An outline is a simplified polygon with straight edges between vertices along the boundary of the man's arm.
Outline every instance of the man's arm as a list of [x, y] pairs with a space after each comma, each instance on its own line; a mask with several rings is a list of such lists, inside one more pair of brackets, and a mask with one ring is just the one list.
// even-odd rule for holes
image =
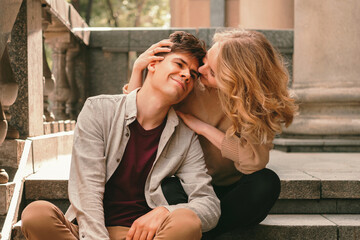
[[103, 115], [102, 108], [97, 106], [98, 99], [89, 100], [88, 98], [78, 118], [74, 136], [74, 141], [69, 182], [69, 199], [76, 212], [76, 218], [79, 225], [79, 236], [85, 236], [81, 239], [109, 239], [109, 235], [104, 223], [103, 199], [106, 177], [106, 159], [104, 155], [104, 146], [103, 131], [100, 123]]
[[197, 137], [194, 133], [183, 163], [177, 172], [176, 175], [180, 180], [183, 187], [188, 197], [188, 203], [166, 206], [165, 207], [172, 211], [178, 208], [188, 208], [194, 211], [200, 219], [202, 223], [202, 231], [205, 232], [210, 230], [215, 227], [220, 216], [220, 202], [213, 189], [211, 183], [211, 177], [208, 175], [201, 147]]

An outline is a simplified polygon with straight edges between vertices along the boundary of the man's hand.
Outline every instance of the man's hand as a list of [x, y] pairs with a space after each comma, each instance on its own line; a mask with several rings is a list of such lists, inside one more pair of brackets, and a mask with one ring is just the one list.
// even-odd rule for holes
[[169, 214], [169, 211], [164, 207], [157, 207], [151, 211], [134, 221], [126, 237], [126, 240], [151, 240], [155, 237], [156, 232], [165, 219]]

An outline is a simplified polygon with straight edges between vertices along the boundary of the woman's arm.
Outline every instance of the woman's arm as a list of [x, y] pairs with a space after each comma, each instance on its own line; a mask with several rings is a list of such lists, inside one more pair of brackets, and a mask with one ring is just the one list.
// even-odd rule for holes
[[123, 91], [126, 94], [137, 88], [142, 86], [143, 71], [144, 71], [150, 62], [163, 60], [165, 58], [162, 56], [158, 56], [155, 54], [162, 53], [167, 53], [171, 51], [171, 47], [173, 43], [170, 40], [166, 39], [154, 44], [150, 47], [138, 57], [134, 63], [134, 64], [131, 76], [128, 84], [124, 86]]
[[221, 151], [223, 157], [234, 161], [235, 167], [241, 172], [245, 174], [250, 174], [259, 170], [263, 169], [267, 164], [269, 160], [269, 152], [273, 145], [272, 143], [265, 144], [261, 144], [253, 143], [250, 138], [243, 136], [240, 138], [234, 135], [232, 136], [226, 136], [226, 134], [218, 129], [198, 119], [190, 114], [185, 114], [180, 112], [177, 113], [189, 128], [190, 128], [195, 132], [200, 135], [202, 135], [206, 138], [216, 147]]
[[199, 135], [203, 135], [206, 138], [215, 146], [219, 149], [221, 149], [222, 142], [225, 136], [225, 133], [214, 127], [213, 126], [202, 121], [190, 114], [187, 114], [177, 111], [178, 116], [182, 119], [187, 126]]

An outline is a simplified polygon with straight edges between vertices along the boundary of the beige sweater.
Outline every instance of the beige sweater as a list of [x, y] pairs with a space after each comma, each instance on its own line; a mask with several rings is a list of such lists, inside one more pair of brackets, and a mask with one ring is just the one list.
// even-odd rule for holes
[[[225, 137], [220, 150], [210, 143], [206, 138], [199, 136], [200, 143], [203, 149], [208, 172], [213, 178], [213, 184], [218, 185], [229, 185], [239, 180], [242, 174], [249, 174], [262, 169], [266, 166], [269, 160], [269, 152], [273, 145], [274, 144], [256, 144], [252, 143], [242, 135], [241, 139], [235, 136], [229, 137], [230, 138]], [[219, 129], [224, 132], [230, 127], [231, 123], [222, 110], [216, 89], [203, 89], [199, 86], [195, 86], [190, 95], [176, 108], [183, 112], [192, 114], [201, 120]]]

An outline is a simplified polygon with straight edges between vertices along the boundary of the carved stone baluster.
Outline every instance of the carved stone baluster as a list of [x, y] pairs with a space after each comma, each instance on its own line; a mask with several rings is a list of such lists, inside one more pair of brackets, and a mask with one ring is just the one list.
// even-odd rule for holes
[[68, 49], [66, 57], [66, 69], [67, 79], [70, 86], [70, 97], [67, 101], [66, 106], [66, 112], [70, 117], [70, 119], [76, 119], [77, 115], [78, 104], [79, 96], [79, 89], [76, 81], [75, 70], [75, 60], [78, 55], [79, 51], [79, 47], [77, 46], [77, 47]]
[[43, 77], [44, 83], [44, 91], [43, 89], [44, 97], [44, 121], [49, 122], [54, 121], [55, 117], [50, 108], [49, 103], [49, 95], [50, 95], [54, 92], [55, 88], [55, 78], [53, 74], [52, 74], [47, 62], [45, 49], [44, 40], [43, 42], [43, 71], [44, 79]]
[[55, 44], [53, 48], [53, 73], [55, 77], [56, 81], [55, 93], [53, 95], [52, 100], [54, 101], [52, 107], [56, 120], [62, 120], [70, 118], [65, 111], [65, 103], [69, 100], [70, 96], [70, 87], [67, 79], [66, 72], [65, 67], [66, 69], [66, 52], [69, 44], [63, 43], [59, 44]]
[[8, 110], [11, 105], [13, 105], [17, 97], [18, 89], [18, 85], [15, 81], [14, 74], [11, 67], [9, 55], [7, 45], [2, 56], [0, 63], [0, 101], [2, 106], [0, 112], [1, 117], [0, 118], [1, 122], [0, 137], [0, 145], [4, 139], [4, 134], [8, 138], [19, 138], [19, 133], [13, 126], [6, 124], [11, 120], [11, 116]]
[[[44, 115], [43, 117], [45, 122], [50, 122], [55, 120], [55, 117], [51, 110], [49, 100], [49, 96], [53, 93], [55, 89], [55, 85], [56, 81], [54, 75], [52, 74], [48, 64], [46, 55], [45, 46], [45, 38], [43, 35], [43, 75], [44, 87], [43, 91], [44, 97]], [[42, 12], [42, 27], [44, 33], [48, 27], [52, 22], [51, 15], [43, 7]]]

